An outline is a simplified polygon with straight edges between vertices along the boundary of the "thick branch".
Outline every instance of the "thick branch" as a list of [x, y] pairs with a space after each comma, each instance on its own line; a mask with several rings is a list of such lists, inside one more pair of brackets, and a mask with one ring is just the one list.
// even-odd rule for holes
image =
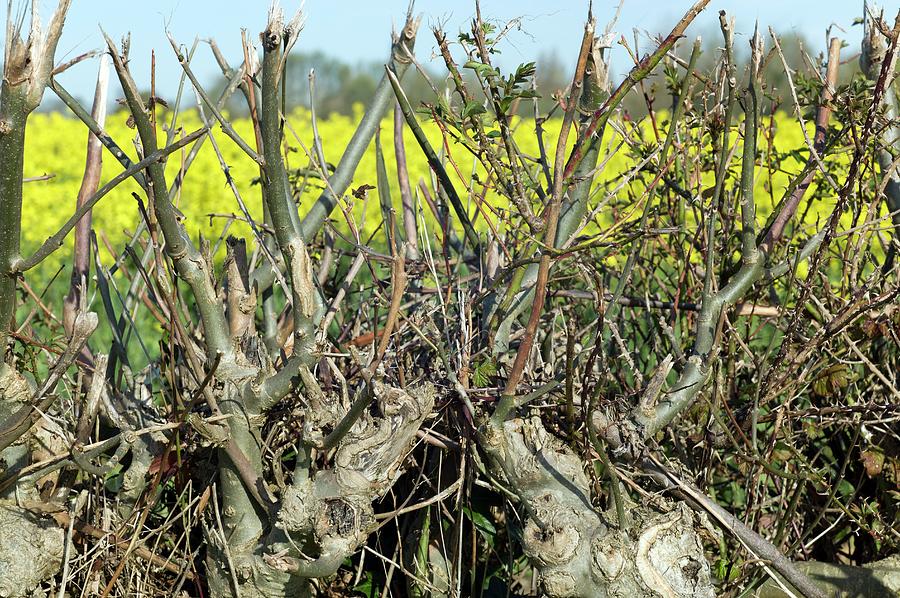
[[[154, 161], [148, 167], [148, 188], [154, 210], [166, 241], [166, 252], [173, 261], [179, 274], [191, 287], [202, 321], [208, 357], [212, 357], [218, 352], [229, 356], [232, 352], [224, 311], [213, 287], [210, 266], [192, 243], [169, 198], [164, 165]], [[104, 34], [110, 52], [122, 87], [142, 143], [144, 152], [149, 155], [157, 150], [156, 132], [130, 73], [111, 39]]]
[[23, 21], [14, 21], [10, 3], [8, 8], [2, 82], [0, 86], [0, 361], [4, 356], [8, 334], [15, 313], [16, 301], [16, 276], [12, 266], [19, 256], [20, 246], [23, 170], [26, 122], [29, 114], [39, 105], [53, 68], [55, 51], [71, 0], [60, 0], [47, 28], [42, 30], [36, 3], [32, 3], [31, 26], [26, 40], [21, 37]]
[[[900, 172], [894, 163], [894, 156], [890, 150], [900, 144], [900, 125], [897, 121], [896, 94], [892, 80], [895, 69], [895, 65], [888, 65], [888, 72], [891, 79], [885, 82], [884, 97], [882, 103], [889, 126], [883, 131], [877, 154], [877, 158], [882, 177], [886, 179], [883, 184], [886, 202], [892, 218], [895, 242], [900, 241]], [[886, 56], [889, 42], [867, 14], [866, 19], [866, 29], [863, 39], [860, 61], [863, 72], [870, 81], [877, 81], [882, 70], [882, 66]], [[889, 269], [897, 250], [896, 246], [890, 253], [890, 258], [884, 265]], [[896, 63], [896, 54], [892, 53], [894, 63]]]
[[264, 197], [275, 232], [275, 237], [286, 264], [289, 275], [292, 304], [294, 332], [294, 354], [302, 355], [310, 353], [314, 336], [312, 317], [314, 312], [315, 290], [312, 283], [310, 260], [297, 222], [295, 206], [287, 185], [287, 174], [281, 152], [282, 128], [280, 83], [282, 76], [283, 57], [282, 46], [289, 46], [289, 36], [296, 34], [286, 29], [280, 13], [276, 13], [261, 36], [264, 53], [262, 72], [262, 103], [260, 117], [260, 133], [263, 146], [265, 183]]
[[786, 579], [806, 598], [825, 598], [825, 594], [787, 558], [773, 545], [692, 485], [680, 479], [653, 459], [648, 469], [654, 474], [654, 479], [661, 482], [667, 487], [673, 487], [689, 500], [708, 512], [718, 523], [733, 534], [757, 557], [768, 563]]
[[[394, 96], [388, 76], [384, 75], [377, 87], [373, 99], [340, 160], [335, 171], [329, 179], [329, 184], [304, 218], [301, 231], [304, 239], [309, 240], [313, 238], [337, 204], [337, 200], [349, 187], [354, 173], [384, 115], [391, 104]], [[406, 54], [412, 52], [420, 19], [414, 19], [410, 12], [402, 29], [393, 40], [389, 70], [401, 78], [411, 64]]]

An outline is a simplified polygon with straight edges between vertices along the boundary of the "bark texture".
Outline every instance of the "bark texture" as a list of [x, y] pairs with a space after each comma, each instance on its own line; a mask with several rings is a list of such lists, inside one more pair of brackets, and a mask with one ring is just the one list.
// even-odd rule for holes
[[0, 598], [13, 598], [29, 595], [41, 582], [57, 573], [62, 562], [64, 550], [64, 531], [51, 519], [43, 518], [15, 505], [12, 501], [0, 500], [0, 573]]
[[[813, 580], [829, 596], [840, 598], [867, 598], [895, 596], [900, 595], [900, 557], [895, 556], [860, 567], [817, 562], [798, 563], [796, 566]], [[770, 579], [754, 593], [754, 598], [784, 598], [788, 596], [776, 581]]]
[[679, 503], [664, 513], [640, 506], [631, 508], [628, 529], [620, 529], [592, 504], [589, 483], [580, 458], [546, 430], [538, 418], [509, 420], [501, 425], [489, 425], [482, 445], [488, 454], [492, 472], [519, 498], [526, 516], [520, 534], [524, 551], [538, 570], [543, 591], [557, 598], [589, 598], [649, 596], [713, 598], [714, 594], [708, 563], [695, 528], [698, 522], [686, 506]]

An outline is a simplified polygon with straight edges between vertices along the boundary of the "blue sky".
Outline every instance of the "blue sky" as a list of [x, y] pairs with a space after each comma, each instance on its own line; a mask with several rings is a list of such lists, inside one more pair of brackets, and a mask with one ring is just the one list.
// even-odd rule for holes
[[[269, 0], [74, 0], [58, 52], [58, 62], [102, 45], [99, 24], [115, 39], [130, 31], [132, 35], [132, 71], [140, 86], [149, 85], [150, 48], [157, 49], [157, 87], [160, 97], [173, 96], [180, 72], [164, 33], [167, 23], [179, 43], [190, 44], [195, 37], [214, 37], [233, 63], [239, 63], [241, 27], [255, 37], [264, 26]], [[392, 23], [400, 23], [409, 0], [306, 0], [306, 26], [296, 47], [300, 50], [321, 50], [349, 62], [381, 60], [386, 56]], [[690, 39], [698, 35], [718, 35], [718, 11], [723, 9], [737, 18], [738, 44], [751, 32], [756, 19], [764, 31], [770, 25], [779, 32], [796, 31], [808, 38], [813, 54], [825, 47], [825, 28], [832, 24], [842, 27], [851, 52], [858, 50], [862, 27], [851, 27], [854, 18], [862, 15], [862, 0], [713, 0], [687, 32]], [[543, 52], [556, 52], [567, 64], [573, 61], [580, 41], [587, 0], [481, 0], [483, 16], [503, 22], [521, 16], [521, 30], [512, 31], [499, 62], [506, 69], [521, 62], [535, 59]], [[626, 0], [616, 30], [632, 42], [634, 29], [639, 30], [644, 48], [649, 47], [648, 35], [667, 31], [693, 2], [689, 0]], [[467, 25], [474, 11], [474, 0], [416, 0], [416, 12], [422, 14], [425, 29], [420, 32], [416, 53], [427, 64], [435, 47], [428, 27], [441, 24], [452, 33]], [[87, 99], [93, 92], [96, 64], [81, 64], [61, 79], [77, 96]], [[219, 73], [208, 49], [201, 47], [193, 67], [202, 81], [209, 81]], [[594, 0], [594, 11], [601, 29], [613, 13], [618, 0]], [[627, 57], [620, 51], [613, 54], [613, 71], [621, 74], [630, 66]], [[900, 7], [900, 0], [885, 0], [881, 3], [891, 21]], [[294, 11], [300, 2], [281, 0], [286, 11]], [[45, 16], [56, 2], [40, 0]]]

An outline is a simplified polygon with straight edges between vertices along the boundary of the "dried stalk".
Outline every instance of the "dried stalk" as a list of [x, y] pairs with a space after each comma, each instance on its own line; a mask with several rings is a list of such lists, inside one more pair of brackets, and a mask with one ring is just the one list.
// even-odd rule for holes
[[[64, 302], [63, 320], [66, 332], [71, 334], [75, 316], [81, 304], [82, 295], [86, 288], [90, 265], [90, 245], [89, 232], [91, 228], [91, 215], [88, 211], [78, 222], [75, 229], [74, 254], [69, 293]], [[99, 140], [94, 134], [89, 132], [87, 145], [86, 164], [81, 186], [78, 193], [76, 205], [80, 208], [98, 189], [102, 166], [102, 146]], [[98, 76], [91, 116], [102, 127], [105, 122], [107, 100], [109, 57], [105, 54], [101, 56]]]

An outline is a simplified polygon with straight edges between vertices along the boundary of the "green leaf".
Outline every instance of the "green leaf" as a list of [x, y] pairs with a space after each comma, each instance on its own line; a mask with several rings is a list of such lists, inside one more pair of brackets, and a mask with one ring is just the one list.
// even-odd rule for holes
[[536, 73], [536, 65], [534, 62], [530, 62], [519, 65], [514, 76], [514, 81], [516, 84], [525, 82]]
[[731, 581], [740, 577], [741, 571], [740, 563], [735, 563], [730, 558], [720, 557], [714, 562], [714, 569], [716, 578], [722, 581]]
[[846, 480], [841, 480], [838, 484], [838, 493], [843, 497], [847, 497], [854, 493], [854, 485]]
[[499, 75], [499, 73], [492, 66], [471, 60], [463, 64], [463, 68], [474, 70], [478, 75], [484, 78], [491, 78]]
[[124, 480], [123, 470], [121, 464], [117, 464], [108, 471], [106, 473], [104, 481], [104, 485], [108, 491], [115, 493], [119, 492], [123, 486]]
[[822, 371], [812, 385], [813, 392], [820, 397], [829, 397], [835, 394], [839, 391], [847, 387], [853, 378], [852, 372], [846, 364], [839, 363], [831, 366]]
[[490, 385], [490, 377], [494, 376], [497, 372], [497, 368], [496, 364], [492, 359], [488, 359], [477, 364], [472, 373], [472, 383], [477, 387], [482, 387]]
[[480, 102], [474, 101], [470, 101], [464, 106], [462, 113], [462, 117], [465, 118], [481, 114], [486, 112], [485, 108]]
[[489, 541], [492, 541], [497, 532], [495, 527], [491, 521], [484, 515], [467, 507], [463, 507], [463, 512], [485, 539]]
[[377, 592], [377, 590], [373, 581], [371, 572], [367, 571], [363, 580], [353, 588], [354, 592], [362, 595], [368, 598], [374, 598]]

